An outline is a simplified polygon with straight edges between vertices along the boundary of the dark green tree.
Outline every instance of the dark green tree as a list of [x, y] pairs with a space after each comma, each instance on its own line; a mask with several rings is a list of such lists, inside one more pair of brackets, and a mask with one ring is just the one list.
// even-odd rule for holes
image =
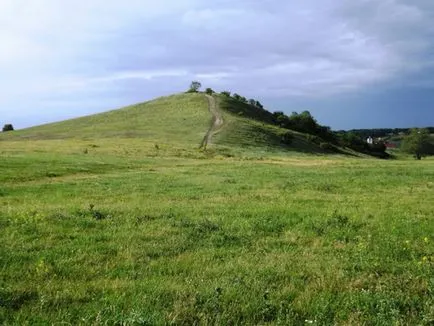
[[231, 96], [231, 92], [227, 91], [222, 91], [221, 94], [227, 97], [230, 97]]
[[411, 154], [418, 160], [425, 156], [429, 153], [429, 144], [430, 146], [429, 140], [430, 136], [427, 129], [423, 129], [415, 128], [416, 129], [411, 129], [410, 134], [404, 137], [401, 146], [401, 150], [406, 153]]
[[263, 109], [263, 105], [258, 101], [257, 100], [255, 106], [261, 109]]
[[14, 130], [13, 125], [11, 124], [5, 124], [2, 129], [3, 132], [12, 131]]
[[317, 134], [317, 130], [319, 126], [317, 122], [310, 113], [309, 111], [304, 111], [301, 113], [293, 112], [289, 117], [289, 123], [288, 128], [294, 130], [311, 134]]
[[202, 86], [200, 82], [198, 81], [192, 81], [190, 85], [190, 87], [188, 91], [186, 92], [191, 93], [195, 93], [199, 91], [199, 90]]
[[209, 95], [211, 95], [215, 93], [211, 88], [206, 88], [205, 93]]
[[290, 129], [289, 117], [286, 115], [281, 111], [277, 111], [273, 113], [273, 119], [274, 123], [278, 125], [283, 128]]
[[256, 100], [252, 99], [249, 99], [248, 102], [251, 106], [255, 106], [256, 108]]
[[234, 93], [233, 96], [234, 99], [238, 101], [241, 101], [241, 97], [242, 99], [241, 95], [240, 95], [236, 93]]

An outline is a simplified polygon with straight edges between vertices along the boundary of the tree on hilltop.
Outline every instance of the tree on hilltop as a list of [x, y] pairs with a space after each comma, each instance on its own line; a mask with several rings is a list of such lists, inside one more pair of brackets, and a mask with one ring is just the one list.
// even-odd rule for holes
[[221, 94], [227, 97], [230, 97], [231, 96], [231, 92], [229, 91], [222, 91]]
[[241, 101], [241, 97], [242, 99], [241, 95], [240, 95], [236, 93], [234, 93], [233, 96], [234, 99], [238, 101]]
[[192, 81], [190, 85], [190, 87], [188, 91], [186, 92], [189, 93], [197, 93], [202, 86], [202, 84], [198, 81]]
[[262, 104], [258, 101], [256, 101], [255, 106], [261, 109], [263, 109], [264, 108]]

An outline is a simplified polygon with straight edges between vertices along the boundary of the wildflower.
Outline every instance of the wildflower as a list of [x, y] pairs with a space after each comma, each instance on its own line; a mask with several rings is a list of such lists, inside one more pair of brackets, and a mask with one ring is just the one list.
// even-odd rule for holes
[[429, 241], [429, 240], [426, 236], [424, 239], [425, 244], [426, 243], [430, 242]]

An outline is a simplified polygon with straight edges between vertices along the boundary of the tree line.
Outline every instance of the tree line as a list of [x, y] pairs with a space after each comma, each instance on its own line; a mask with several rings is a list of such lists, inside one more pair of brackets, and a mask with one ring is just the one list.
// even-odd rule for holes
[[[376, 128], [372, 129], [354, 129], [347, 131], [341, 130], [337, 132], [343, 133], [348, 132], [349, 132], [353, 133], [359, 136], [364, 138], [371, 137], [378, 138], [382, 138], [395, 135], [405, 135], [410, 133], [412, 128]], [[430, 133], [434, 133], [434, 127], [427, 127], [423, 129], [425, 129]]]

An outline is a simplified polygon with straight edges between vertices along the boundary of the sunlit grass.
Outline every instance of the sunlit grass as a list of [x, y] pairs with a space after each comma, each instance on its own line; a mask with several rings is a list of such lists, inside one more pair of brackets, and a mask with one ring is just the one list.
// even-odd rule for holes
[[431, 158], [418, 162], [407, 160], [386, 161], [324, 156], [270, 155], [234, 151], [234, 157], [226, 157], [212, 151], [203, 153], [196, 148], [169, 143], [156, 149], [153, 141], [117, 139], [21, 141], [1, 142], [0, 237], [0, 321], [5, 324], [46, 324], [59, 323], [82, 324], [306, 324], [430, 324], [434, 319], [434, 245], [434, 222], [434, 162]]

